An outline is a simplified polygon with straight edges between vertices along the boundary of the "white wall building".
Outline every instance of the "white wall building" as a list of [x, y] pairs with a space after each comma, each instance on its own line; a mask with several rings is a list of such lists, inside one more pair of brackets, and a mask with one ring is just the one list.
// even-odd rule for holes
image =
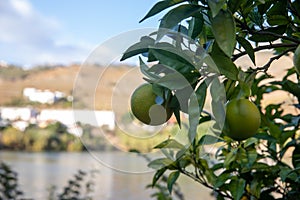
[[21, 108], [15, 107], [2, 107], [0, 110], [2, 122], [4, 120], [11, 121], [13, 126], [23, 131], [24, 131], [27, 126], [31, 123], [37, 123], [46, 125], [53, 121], [57, 121], [67, 126], [69, 132], [79, 136], [82, 134], [82, 129], [76, 124], [79, 123], [86, 124], [97, 127], [107, 126], [108, 130], [115, 130], [115, 116], [113, 111], [101, 111], [85, 110], [49, 109], [44, 109], [39, 112], [33, 108], [29, 108], [25, 107]]
[[21, 120], [30, 122], [36, 119], [37, 113], [37, 111], [36, 110], [32, 108], [28, 108], [10, 107], [5, 107], [1, 108], [1, 118], [7, 120], [12, 121]]
[[42, 103], [43, 104], [52, 104], [56, 102], [56, 101], [66, 97], [66, 95], [62, 92], [58, 91], [52, 92], [49, 90], [41, 90], [34, 88], [24, 88], [23, 91], [23, 96], [29, 99], [29, 101]]

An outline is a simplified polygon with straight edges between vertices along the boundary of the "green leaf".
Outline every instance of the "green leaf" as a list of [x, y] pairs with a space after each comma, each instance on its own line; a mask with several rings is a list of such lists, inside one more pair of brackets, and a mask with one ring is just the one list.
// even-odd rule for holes
[[225, 168], [229, 168], [229, 166], [232, 162], [236, 160], [237, 153], [237, 149], [235, 149], [233, 150], [226, 155], [224, 162], [224, 166]]
[[228, 3], [227, 2], [229, 8], [232, 13], [234, 13], [238, 10], [240, 6], [246, 2], [248, 0], [229, 0]]
[[148, 78], [151, 80], [155, 81], [156, 80], [160, 78], [161, 77], [153, 73], [149, 72], [149, 68], [143, 61], [139, 56], [140, 68], [140, 70], [142, 74], [143, 74]]
[[300, 166], [300, 145], [299, 143], [296, 147], [295, 145], [295, 148], [292, 154], [292, 163], [294, 167], [295, 168], [299, 168]]
[[165, 1], [161, 1], [155, 4], [146, 15], [145, 17], [140, 20], [140, 23], [146, 19], [151, 17], [170, 7], [183, 2], [187, 0], [163, 0]]
[[207, 84], [204, 80], [204, 82], [202, 82], [198, 88], [197, 88], [195, 92], [198, 102], [199, 107], [199, 111], [202, 112], [205, 102], [207, 91]]
[[198, 143], [200, 145], [207, 145], [214, 144], [219, 142], [223, 142], [224, 140], [222, 138], [211, 135], [205, 135], [203, 136], [202, 136]]
[[200, 112], [198, 104], [198, 101], [196, 95], [193, 93], [190, 97], [189, 107], [188, 108], [189, 120], [189, 124], [188, 137], [190, 142], [193, 142], [197, 133], [197, 128], [200, 116]]
[[210, 91], [212, 98], [211, 106], [212, 108], [212, 112], [216, 122], [216, 126], [217, 125], [219, 129], [222, 129], [225, 121], [225, 115], [226, 117], [225, 108], [225, 100], [226, 102], [225, 90], [223, 84], [220, 83], [219, 78], [218, 80], [217, 78], [212, 81]]
[[293, 171], [292, 169], [286, 166], [282, 167], [280, 167], [280, 170], [279, 175], [282, 181], [285, 182], [286, 178], [290, 178], [292, 177], [294, 172]]
[[170, 174], [167, 180], [167, 185], [169, 193], [171, 194], [174, 183], [176, 182], [180, 174], [180, 172], [178, 171], [177, 171], [170, 173]]
[[211, 54], [211, 56], [213, 60], [217, 66], [220, 73], [224, 75], [228, 78], [232, 80], [237, 80], [238, 73], [238, 69], [237, 68], [230, 58], [224, 54], [216, 43], [214, 43], [213, 48]]
[[242, 37], [237, 36], [237, 38], [236, 38], [238, 42], [245, 50], [249, 56], [255, 66], [255, 53], [253, 48], [249, 41]]
[[158, 170], [168, 166], [172, 164], [173, 164], [174, 161], [170, 159], [166, 158], [159, 158], [157, 159], [152, 161], [148, 164], [148, 168], [149, 166], [150, 168]]
[[202, 9], [199, 5], [183, 4], [185, 5], [181, 5], [171, 10], [165, 15], [163, 17], [161, 20], [159, 27], [157, 38], [156, 40], [159, 41], [169, 30], [173, 28], [177, 25], [183, 20], [195, 15]]
[[142, 53], [148, 52], [149, 48], [150, 45], [154, 45], [155, 40], [152, 38], [147, 36], [143, 36], [140, 40], [141, 41], [129, 47], [124, 53], [120, 61], [122, 61], [126, 59]]
[[236, 43], [236, 28], [234, 19], [231, 12], [229, 10], [223, 11], [225, 10], [221, 10], [217, 15], [217, 16], [212, 19], [211, 23], [212, 27], [212, 31], [219, 46], [222, 51], [229, 57], [231, 57]]
[[153, 187], [157, 184], [156, 183], [159, 179], [165, 172], [167, 169], [168, 168], [164, 168], [157, 170], [153, 177], [152, 183], [152, 187]]
[[188, 36], [193, 39], [194, 39], [202, 32], [204, 23], [203, 15], [200, 15], [196, 17], [192, 17], [192, 18], [189, 22]]
[[250, 185], [250, 189], [251, 195], [252, 193], [255, 197], [259, 198], [260, 196], [262, 184], [261, 182], [263, 181], [258, 178], [254, 178], [251, 182]]
[[[256, 42], [271, 42], [276, 40], [280, 38], [278, 37], [285, 33], [286, 29], [286, 26], [284, 25], [280, 25], [282, 26], [279, 26], [268, 28], [262, 31], [259, 31], [251, 35], [253, 36], [249, 37], [250, 40]], [[278, 36], [277, 36], [272, 33], [278, 34]]]
[[174, 69], [179, 72], [183, 74], [191, 73], [191, 71], [196, 69], [195, 68], [193, 62], [189, 56], [184, 53], [181, 49], [177, 48], [172, 45], [165, 43], [160, 43], [150, 49], [151, 55], [152, 53], [155, 58], [160, 61], [159, 62], [167, 67]]
[[224, 0], [208, 0], [208, 4], [212, 13], [212, 16], [215, 17], [219, 12], [224, 5], [226, 1]]
[[173, 139], [169, 139], [165, 141], [164, 141], [161, 143], [155, 146], [154, 148], [160, 148], [158, 149], [165, 148], [180, 149], [186, 148], [183, 146], [185, 145], [183, 145], [177, 141]]
[[235, 198], [236, 200], [241, 199], [242, 196], [244, 192], [245, 184], [246, 186], [246, 181], [243, 179], [239, 178], [235, 177], [237, 178], [232, 178], [230, 183], [229, 186], [230, 191], [234, 200]]
[[282, 88], [284, 90], [289, 92], [298, 98], [299, 101], [300, 99], [300, 86], [299, 82], [298, 84], [289, 80], [285, 80], [281, 82]]
[[215, 184], [214, 185], [215, 188], [218, 188], [225, 184], [225, 182], [231, 178], [232, 176], [232, 174], [230, 173], [231, 172], [225, 171], [221, 174], [220, 174], [216, 180]]
[[285, 25], [289, 24], [289, 18], [287, 16], [281, 15], [269, 15], [267, 19], [268, 23], [273, 26], [281, 25]]
[[190, 85], [190, 84], [185, 77], [178, 72], [174, 72], [166, 75], [156, 81], [155, 83], [165, 87], [171, 90], [175, 90], [182, 89]]

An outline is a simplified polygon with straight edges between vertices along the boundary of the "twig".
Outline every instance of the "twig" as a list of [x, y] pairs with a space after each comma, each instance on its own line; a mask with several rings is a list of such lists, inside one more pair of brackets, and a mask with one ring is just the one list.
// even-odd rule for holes
[[264, 66], [256, 68], [256, 70], [263, 70], [265, 72], [267, 71], [273, 62], [273, 61], [277, 60], [288, 53], [289, 52], [295, 49], [297, 47], [292, 47], [294, 48], [290, 48], [284, 51], [276, 56], [273, 57], [269, 59], [269, 60]]
[[[275, 48], [286, 47], [291, 47], [296, 48], [298, 44], [294, 43], [281, 43], [279, 44], [271, 44], [267, 45], [259, 46], [253, 49], [255, 53], [256, 52], [263, 50]], [[247, 52], [245, 51], [242, 52], [234, 55], [233, 54], [232, 61], [234, 61], [243, 56], [247, 54]]]
[[189, 177], [195, 181], [198, 182], [204, 186], [214, 191], [215, 191], [224, 197], [231, 199], [233, 199], [233, 197], [226, 193], [223, 193], [225, 192], [220, 190], [216, 188], [215, 188], [207, 183], [208, 182], [203, 182], [199, 179], [195, 177], [195, 175], [185, 170], [181, 169], [180, 168], [180, 172], [185, 175]]

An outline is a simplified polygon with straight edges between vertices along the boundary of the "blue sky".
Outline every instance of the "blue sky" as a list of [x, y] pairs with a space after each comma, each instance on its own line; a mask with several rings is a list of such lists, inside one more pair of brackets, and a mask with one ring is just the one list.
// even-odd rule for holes
[[141, 23], [139, 21], [158, 0], [124, 0], [120, 1], [88, 0], [0, 0], [0, 25], [1, 29], [0, 36], [0, 61], [4, 61], [13, 64], [24, 66], [28, 66], [60, 63], [65, 64], [77, 62], [81, 63], [95, 47], [115, 36], [131, 30], [142, 28], [154, 28], [158, 26], [159, 16], [147, 20]]

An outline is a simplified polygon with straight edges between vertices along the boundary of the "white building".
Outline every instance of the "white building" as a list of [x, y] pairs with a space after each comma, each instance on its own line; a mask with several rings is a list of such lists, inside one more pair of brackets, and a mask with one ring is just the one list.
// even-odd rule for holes
[[24, 108], [14, 107], [3, 107], [0, 112], [1, 114], [1, 118], [5, 120], [14, 121], [19, 120], [31, 122], [35, 120], [37, 115], [38, 114], [36, 110], [32, 108], [22, 107]]
[[29, 99], [29, 101], [42, 103], [43, 104], [52, 104], [59, 100], [63, 98], [65, 98], [66, 95], [62, 92], [58, 91], [52, 92], [49, 90], [41, 90], [34, 88], [24, 88], [23, 92], [23, 96]]

